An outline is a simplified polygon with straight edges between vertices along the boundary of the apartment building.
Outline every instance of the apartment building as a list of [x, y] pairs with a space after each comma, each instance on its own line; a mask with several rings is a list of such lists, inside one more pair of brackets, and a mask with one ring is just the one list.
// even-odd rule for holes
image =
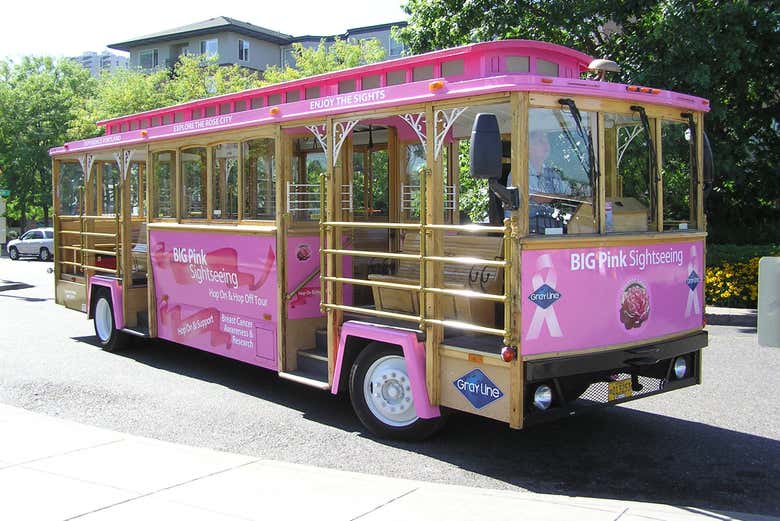
[[404, 49], [401, 43], [392, 38], [391, 31], [392, 26], [405, 26], [407, 22], [400, 22], [349, 29], [340, 35], [317, 35], [293, 36], [223, 16], [144, 36], [128, 41], [111, 44], [109, 48], [130, 53], [129, 66], [150, 70], [159, 67], [172, 67], [182, 54], [207, 54], [218, 55], [218, 63], [225, 65], [236, 64], [262, 72], [270, 65], [282, 66], [293, 64], [292, 45], [297, 42], [307, 47], [317, 46], [322, 38], [332, 42], [336, 38], [357, 41], [370, 38], [377, 38], [385, 48], [387, 59], [400, 57]]
[[100, 53], [94, 52], [86, 52], [78, 56], [69, 58], [79, 63], [87, 69], [93, 77], [98, 77], [104, 70], [110, 72], [118, 68], [127, 67], [129, 61], [127, 57], [119, 55], [106, 51]]

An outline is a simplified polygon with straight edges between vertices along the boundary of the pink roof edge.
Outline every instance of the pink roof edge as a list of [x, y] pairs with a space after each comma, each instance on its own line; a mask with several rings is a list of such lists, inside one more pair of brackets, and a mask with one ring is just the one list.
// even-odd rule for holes
[[96, 126], [105, 126], [143, 117], [151, 117], [167, 113], [171, 111], [197, 108], [206, 104], [228, 101], [287, 90], [298, 87], [318, 85], [327, 80], [352, 78], [396, 68], [401, 65], [410, 66], [482, 51], [521, 47], [525, 49], [543, 51], [552, 54], [558, 54], [577, 61], [582, 71], [586, 70], [593, 58], [582, 52], [560, 45], [542, 41], [517, 39], [474, 43], [447, 49], [433, 51], [417, 55], [402, 57], [384, 61], [274, 84], [185, 102], [178, 104], [125, 115], [96, 122]]

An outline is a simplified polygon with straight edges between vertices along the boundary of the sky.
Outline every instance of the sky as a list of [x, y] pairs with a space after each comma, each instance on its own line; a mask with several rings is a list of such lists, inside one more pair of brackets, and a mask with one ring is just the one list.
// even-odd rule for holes
[[113, 3], [104, 1], [76, 0], [69, 2], [46, 0], [11, 0], [3, 3], [0, 13], [0, 59], [9, 58], [15, 60], [25, 55], [77, 56], [86, 51], [101, 52], [110, 44], [129, 40], [149, 34], [221, 16], [225, 16], [291, 35], [327, 35], [343, 33], [346, 29], [401, 21], [407, 18], [400, 7], [406, 0], [302, 0], [286, 1], [190, 0], [185, 2], [169, 0], [134, 0]]

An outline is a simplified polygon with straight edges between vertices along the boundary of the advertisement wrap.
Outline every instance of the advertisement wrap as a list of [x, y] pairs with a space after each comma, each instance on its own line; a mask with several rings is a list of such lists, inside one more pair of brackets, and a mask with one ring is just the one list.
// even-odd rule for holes
[[702, 276], [704, 272], [703, 241], [690, 241], [670, 244], [523, 251], [521, 260], [522, 314], [522, 353], [526, 355], [573, 351], [653, 339], [702, 327], [704, 303]]
[[150, 253], [154, 279], [157, 314], [158, 337], [272, 369], [277, 369], [276, 328], [278, 317], [276, 262], [276, 238], [271, 236], [231, 235], [154, 230], [150, 232]]
[[[319, 250], [320, 238], [316, 236], [289, 236], [287, 242], [287, 290], [291, 295], [288, 303], [287, 318], [291, 320], [323, 317], [324, 315], [320, 310], [320, 255]], [[350, 285], [344, 285], [343, 304], [352, 305], [352, 290]], [[352, 257], [343, 257], [343, 273], [348, 274], [352, 273]], [[304, 285], [292, 295], [292, 292], [302, 284]]]

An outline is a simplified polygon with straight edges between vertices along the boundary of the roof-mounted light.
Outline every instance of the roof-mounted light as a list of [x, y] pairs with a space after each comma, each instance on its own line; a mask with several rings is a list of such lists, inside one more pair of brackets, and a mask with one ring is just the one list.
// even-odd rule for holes
[[615, 61], [604, 59], [595, 59], [589, 64], [588, 69], [591, 72], [595, 73], [595, 79], [598, 81], [604, 81], [605, 79], [606, 73], [610, 72], [615, 73], [620, 72], [620, 67]]

